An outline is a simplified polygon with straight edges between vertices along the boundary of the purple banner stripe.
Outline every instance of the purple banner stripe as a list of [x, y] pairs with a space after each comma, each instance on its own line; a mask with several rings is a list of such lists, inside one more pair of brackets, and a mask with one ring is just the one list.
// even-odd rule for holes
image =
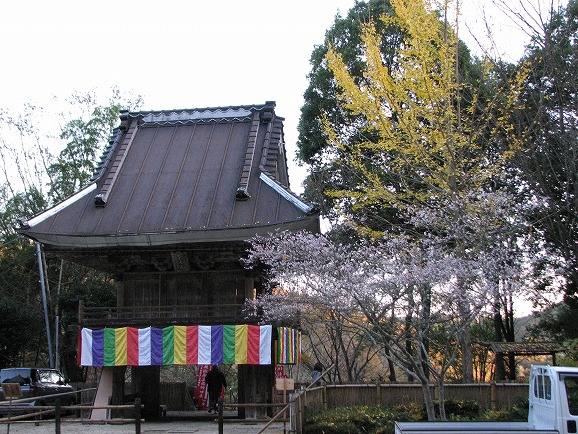
[[211, 364], [223, 364], [223, 326], [211, 326]]
[[151, 365], [162, 365], [163, 359], [163, 330], [159, 328], [151, 328]]
[[104, 328], [99, 330], [92, 330], [92, 357], [93, 359], [92, 366], [104, 366]]

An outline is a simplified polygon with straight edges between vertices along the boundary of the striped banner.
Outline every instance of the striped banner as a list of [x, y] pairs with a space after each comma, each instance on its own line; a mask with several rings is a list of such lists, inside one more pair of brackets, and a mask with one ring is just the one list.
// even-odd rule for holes
[[[163, 328], [134, 328], [130, 327], [95, 329], [82, 328], [79, 337], [79, 365], [84, 366], [124, 366], [177, 365], [244, 364], [267, 365], [272, 363], [272, 325], [220, 325], [218, 326], [171, 326]], [[277, 363], [297, 363], [295, 362], [282, 362]]]
[[297, 330], [287, 327], [277, 327], [278, 337], [276, 347], [276, 363], [281, 364], [297, 364], [301, 362], [301, 333]]

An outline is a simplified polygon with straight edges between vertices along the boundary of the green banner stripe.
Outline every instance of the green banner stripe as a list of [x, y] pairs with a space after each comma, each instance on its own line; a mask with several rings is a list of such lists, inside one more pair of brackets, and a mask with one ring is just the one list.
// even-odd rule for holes
[[228, 364], [235, 364], [235, 331], [236, 327], [233, 325], [224, 325], [223, 328], [223, 363]]
[[174, 326], [170, 326], [163, 329], [163, 365], [172, 365], [174, 362]]
[[115, 350], [116, 346], [115, 335], [115, 328], [104, 328], [104, 366], [114, 366], [116, 357]]

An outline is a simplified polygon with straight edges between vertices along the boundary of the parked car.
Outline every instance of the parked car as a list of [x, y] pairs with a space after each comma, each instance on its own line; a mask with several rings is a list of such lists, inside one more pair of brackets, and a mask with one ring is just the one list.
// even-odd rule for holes
[[[0, 383], [16, 383], [20, 384], [23, 398], [35, 397], [39, 398], [29, 404], [32, 405], [54, 405], [56, 398], [47, 396], [52, 395], [70, 392], [74, 392], [74, 388], [69, 384], [61, 373], [57, 369], [29, 367], [19, 367], [17, 368], [5, 368], [0, 370]], [[75, 394], [69, 394], [62, 397], [61, 401], [61, 405], [73, 405], [77, 402]], [[5, 398], [2, 390], [0, 388], [0, 399], [4, 400]]]

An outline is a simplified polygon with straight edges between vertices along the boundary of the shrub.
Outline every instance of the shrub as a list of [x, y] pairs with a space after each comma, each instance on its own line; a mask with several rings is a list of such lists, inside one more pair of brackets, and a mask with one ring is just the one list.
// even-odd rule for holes
[[[423, 404], [411, 403], [390, 408], [375, 406], [345, 407], [332, 409], [307, 418], [304, 427], [304, 434], [394, 434], [394, 421], [423, 421], [428, 419]], [[489, 411], [481, 414], [479, 405], [474, 401], [466, 401], [450, 400], [446, 401], [446, 412], [449, 420], [463, 421], [470, 420], [522, 421], [527, 419], [528, 409], [527, 399], [510, 409], [498, 411]]]
[[491, 410], [486, 412], [482, 415], [481, 419], [489, 421], [526, 421], [528, 418], [529, 403], [528, 398], [519, 398], [515, 403], [513, 407], [509, 408], [492, 411]]
[[413, 402], [414, 403], [402, 404], [398, 405], [394, 407], [399, 414], [401, 418], [398, 420], [411, 421], [427, 421], [427, 414], [424, 405]]
[[399, 420], [408, 420], [408, 414], [403, 410], [399, 410], [376, 406], [362, 406], [360, 407], [350, 407], [333, 409], [316, 415], [307, 419], [304, 429], [304, 434], [365, 434], [369, 433], [380, 434], [393, 434], [393, 429], [394, 421]]
[[[481, 410], [479, 404], [475, 401], [445, 400], [445, 407], [446, 415], [449, 420], [455, 419], [464, 420], [474, 420], [480, 417]], [[436, 411], [439, 415], [439, 403], [436, 402]]]
[[[474, 401], [446, 400], [445, 403], [445, 409], [448, 420], [474, 420], [480, 417], [480, 407], [478, 403]], [[407, 418], [402, 420], [415, 421], [423, 421], [427, 420], [427, 415], [424, 404], [411, 403], [409, 404], [403, 404], [395, 407], [395, 409], [401, 413], [406, 414]], [[439, 402], [435, 401], [435, 411], [439, 416]]]

